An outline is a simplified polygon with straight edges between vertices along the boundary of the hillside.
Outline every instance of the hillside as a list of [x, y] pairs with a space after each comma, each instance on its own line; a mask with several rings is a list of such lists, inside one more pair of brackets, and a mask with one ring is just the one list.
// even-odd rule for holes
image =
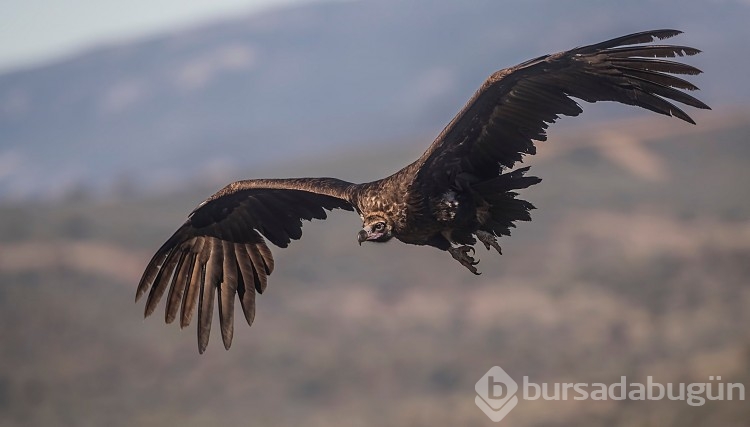
[[[46, 66], [0, 75], [0, 199], [61, 198], [82, 186], [98, 194], [126, 184], [132, 189], [154, 193], [179, 189], [184, 181], [254, 170], [290, 156], [318, 160], [331, 150], [359, 149], [375, 142], [433, 138], [491, 72], [535, 56], [644, 29], [674, 27], [687, 32], [676, 41], [704, 49], [705, 53], [688, 61], [707, 72], [694, 79], [702, 90], [699, 96], [714, 108], [750, 105], [748, 86], [741, 84], [750, 65], [744, 51], [750, 35], [746, 21], [750, 13], [747, 2], [721, 0], [706, 8], [705, 0], [686, 0], [679, 3], [643, 0], [616, 3], [587, 1], [561, 3], [551, 0], [508, 2], [481, 0], [470, 3], [421, 0], [319, 2], [251, 15], [116, 45], [102, 47]], [[634, 110], [621, 107], [588, 109], [583, 120], [634, 115]]]
[[[0, 206], [0, 337], [0, 425], [143, 426], [176, 425], [344, 426], [433, 425], [485, 426], [491, 423], [474, 405], [474, 383], [490, 366], [499, 365], [518, 379], [527, 374], [535, 382], [615, 382], [622, 375], [643, 382], [648, 374], [663, 382], [705, 382], [710, 374], [750, 386], [750, 287], [750, 200], [745, 183], [750, 182], [747, 114], [713, 117], [707, 114], [693, 127], [663, 117], [612, 122], [560, 131], [528, 163], [543, 182], [522, 195], [537, 206], [532, 222], [521, 224], [511, 237], [502, 239], [503, 257], [480, 251], [482, 277], [473, 277], [439, 251], [397, 244], [356, 246], [357, 217], [337, 212], [329, 221], [306, 224], [304, 238], [285, 250], [276, 250], [277, 269], [266, 293], [259, 298], [256, 322], [251, 329], [238, 323], [232, 350], [224, 352], [216, 328], [206, 355], [197, 356], [194, 325], [185, 330], [162, 324], [163, 306], [152, 319], [141, 321], [142, 305], [133, 305], [134, 287], [149, 256], [212, 188], [156, 198], [90, 199], [83, 197], [58, 203], [26, 203]], [[590, 426], [745, 426], [750, 415], [746, 402], [712, 401], [698, 408], [679, 402], [522, 401], [504, 421], [505, 425]], [[375, 145], [327, 161], [266, 165], [267, 171], [324, 171], [354, 179], [396, 168], [423, 146], [412, 141]]]

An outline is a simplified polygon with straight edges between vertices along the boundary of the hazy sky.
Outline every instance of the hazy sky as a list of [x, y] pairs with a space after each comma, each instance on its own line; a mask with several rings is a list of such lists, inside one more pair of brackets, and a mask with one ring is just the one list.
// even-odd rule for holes
[[0, 0], [0, 72], [49, 61], [104, 42], [128, 39], [220, 17], [310, 0]]

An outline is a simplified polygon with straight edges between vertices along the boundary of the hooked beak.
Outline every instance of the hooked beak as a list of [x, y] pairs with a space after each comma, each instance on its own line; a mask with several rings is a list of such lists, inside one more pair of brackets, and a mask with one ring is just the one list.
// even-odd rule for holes
[[368, 240], [369, 234], [365, 229], [363, 229], [358, 232], [357, 239], [360, 246], [361, 246], [362, 242]]

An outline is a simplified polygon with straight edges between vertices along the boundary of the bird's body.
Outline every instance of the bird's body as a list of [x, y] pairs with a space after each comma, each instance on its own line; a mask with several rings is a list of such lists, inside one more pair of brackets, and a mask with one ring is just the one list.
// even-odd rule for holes
[[420, 181], [418, 177], [420, 163], [415, 162], [393, 175], [381, 180], [349, 187], [354, 207], [360, 214], [365, 224], [375, 223], [379, 220], [385, 221], [391, 231], [390, 236], [406, 244], [433, 246], [446, 251], [455, 243], [469, 245], [477, 242], [472, 236], [479, 230], [492, 232], [490, 225], [493, 218], [491, 211], [493, 196], [501, 195], [506, 205], [513, 205], [518, 215], [504, 221], [528, 220], [528, 210], [533, 208], [530, 204], [508, 195], [508, 191], [524, 188], [539, 182], [539, 178], [522, 176], [528, 168], [497, 176], [490, 180], [481, 181], [478, 177], [464, 176], [455, 178], [452, 185], [447, 188]]
[[302, 220], [325, 219], [327, 209], [356, 210], [364, 224], [357, 237], [360, 244], [366, 241], [385, 242], [394, 238], [407, 244], [431, 246], [447, 252], [471, 272], [478, 274], [472, 254], [477, 241], [500, 252], [496, 238], [508, 234], [516, 221], [529, 221], [532, 204], [517, 198], [517, 191], [540, 182], [537, 177], [524, 176], [528, 168], [512, 169], [523, 156], [536, 153], [533, 141], [546, 141], [546, 128], [561, 115], [575, 116], [583, 111], [572, 97], [591, 102], [607, 100], [638, 106], [695, 123], [670, 100], [699, 108], [709, 107], [681, 90], [696, 90], [696, 86], [672, 74], [699, 74], [698, 68], [662, 58], [697, 54], [699, 50], [682, 46], [644, 44], [680, 34], [674, 30], [657, 30], [628, 35], [596, 44], [537, 58], [492, 74], [420, 158], [389, 177], [360, 185], [333, 178], [260, 179], [233, 182], [206, 200], [193, 211], [186, 222], [154, 255], [139, 284], [136, 299], [149, 291], [145, 315], [150, 315], [167, 290], [166, 320], [169, 324], [179, 316], [181, 326], [188, 326], [197, 306], [199, 351], [204, 352], [208, 341], [215, 297], [218, 301], [222, 337], [226, 348], [231, 346], [235, 296], [239, 297], [247, 323], [252, 324], [255, 313], [255, 295], [264, 291], [275, 264], [265, 239], [282, 248], [301, 237]]

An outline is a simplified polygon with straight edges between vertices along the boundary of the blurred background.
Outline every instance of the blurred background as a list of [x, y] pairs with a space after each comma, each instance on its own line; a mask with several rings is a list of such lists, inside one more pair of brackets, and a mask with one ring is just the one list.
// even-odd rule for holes
[[[381, 0], [377, 1], [65, 1], [0, 3], [0, 420], [0, 426], [49, 425], [80, 426], [241, 425], [374, 426], [495, 425], [474, 405], [474, 384], [492, 365], [500, 365], [519, 382], [617, 382], [623, 374], [633, 381], [707, 382], [710, 375], [750, 386], [750, 87], [747, 83], [750, 3], [745, 0], [710, 0], [602, 2]], [[224, 352], [216, 326], [206, 355], [198, 356], [194, 329], [163, 325], [163, 305], [154, 317], [142, 321], [143, 305], [133, 303], [136, 285], [148, 259], [200, 201], [231, 180], [265, 177], [333, 176], [352, 181], [374, 180], [395, 171], [419, 155], [491, 72], [539, 55], [655, 27], [685, 30], [673, 43], [699, 47], [705, 53], [684, 60], [706, 72], [692, 80], [713, 111], [687, 110], [698, 126], [624, 106], [585, 104], [582, 117], [563, 119], [527, 164], [545, 181], [522, 194], [540, 209], [502, 241], [503, 257], [479, 250], [483, 275], [475, 278], [441, 251], [398, 244], [356, 246], [359, 217], [335, 212], [329, 221], [306, 224], [304, 239], [276, 252], [277, 267], [250, 329], [238, 319], [232, 351]], [[680, 401], [586, 401], [523, 401], [501, 422], [506, 426], [747, 426], [750, 420], [747, 402], [711, 401], [697, 408]]]

